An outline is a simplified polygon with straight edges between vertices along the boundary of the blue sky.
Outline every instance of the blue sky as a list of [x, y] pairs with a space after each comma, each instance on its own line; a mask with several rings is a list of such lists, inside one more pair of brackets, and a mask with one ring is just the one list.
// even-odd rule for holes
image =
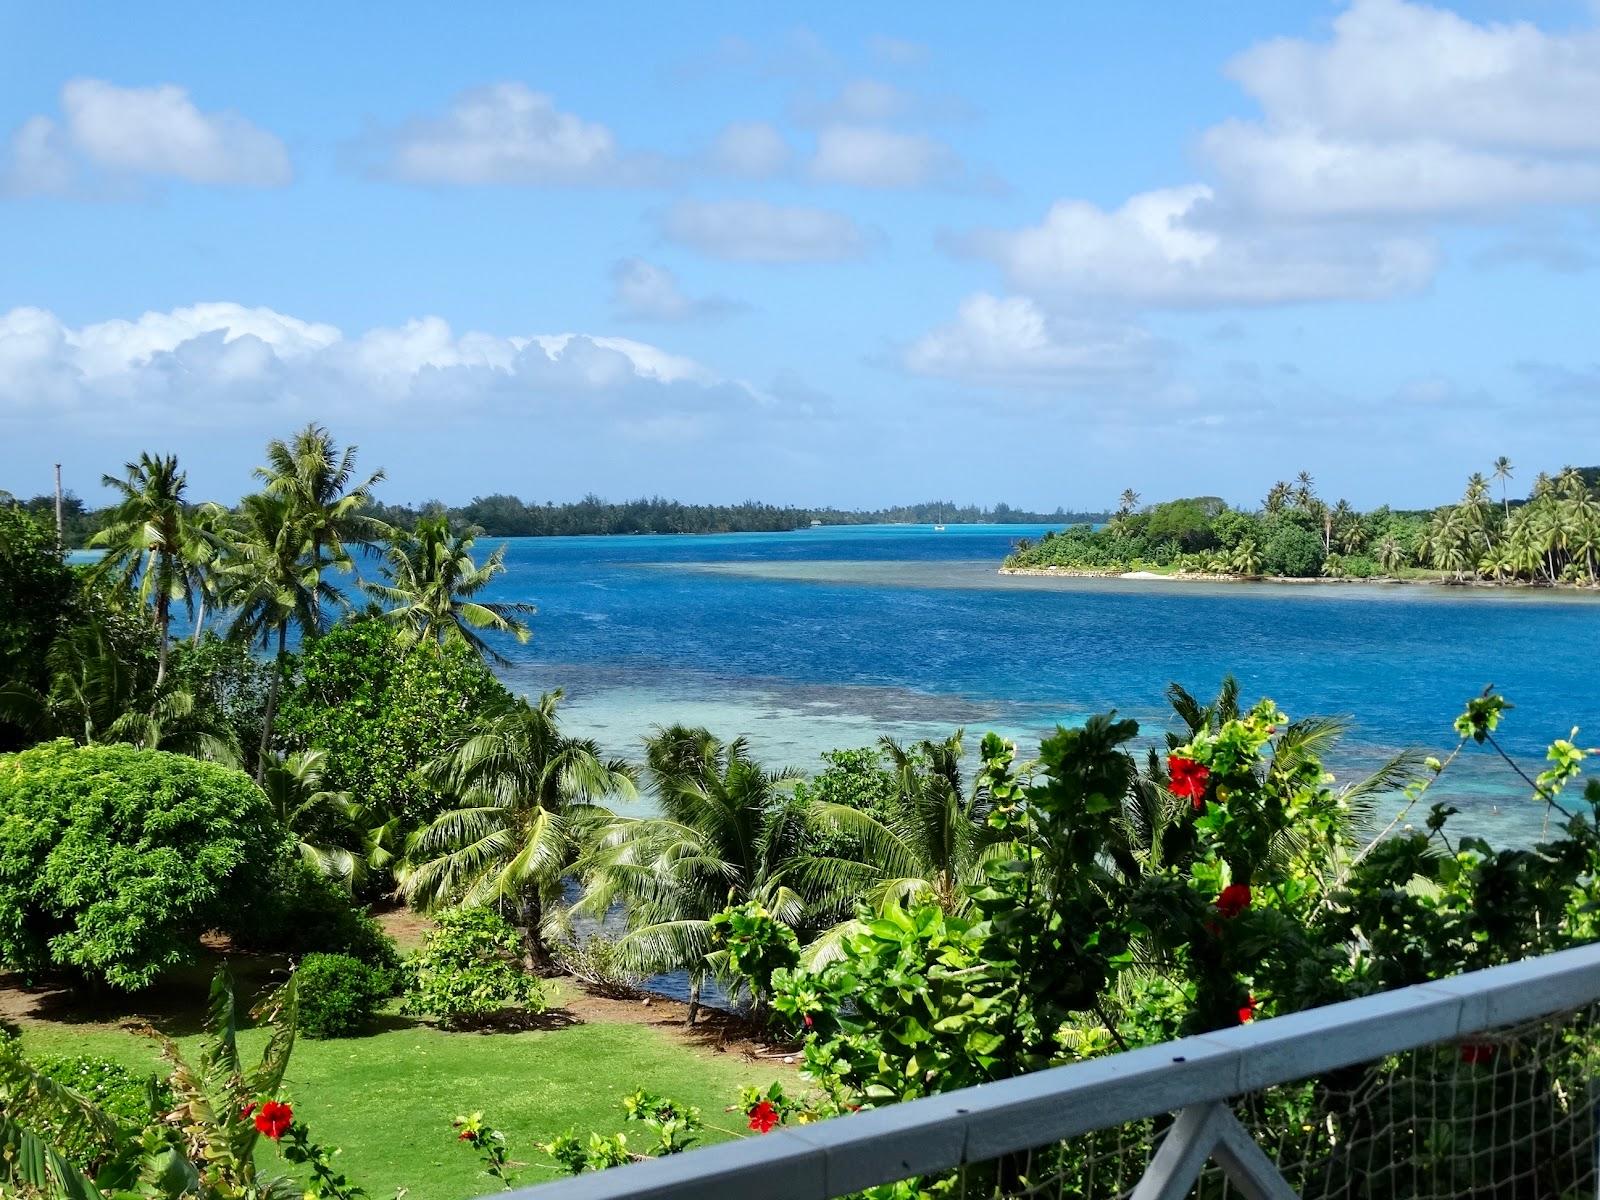
[[0, 489], [45, 491], [54, 460], [88, 500], [99, 475], [142, 449], [178, 451], [199, 494], [236, 497], [266, 438], [317, 418], [389, 471], [388, 498], [460, 500], [502, 489], [535, 499], [658, 492], [688, 499], [872, 505], [940, 495], [1043, 507], [1101, 507], [1130, 485], [1150, 499], [1207, 490], [1244, 504], [1301, 468], [1355, 503], [1440, 503], [1501, 452], [1525, 475], [1599, 458], [1600, 12], [1590, 3], [1425, 5], [1362, 0], [1347, 4], [964, 6], [489, 6], [4, 6], [0, 59]]

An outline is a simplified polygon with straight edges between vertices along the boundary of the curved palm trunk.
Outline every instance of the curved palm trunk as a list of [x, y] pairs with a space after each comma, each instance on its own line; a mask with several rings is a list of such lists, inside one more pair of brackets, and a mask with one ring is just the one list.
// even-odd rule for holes
[[525, 952], [530, 969], [536, 974], [548, 976], [556, 973], [556, 966], [542, 935], [543, 903], [536, 885], [525, 890], [519, 900], [518, 917], [521, 928]]
[[272, 679], [269, 688], [258, 752], [258, 758], [255, 777], [258, 785], [262, 784], [274, 724], [286, 655], [287, 621], [278, 625], [278, 644]]
[[206, 616], [206, 599], [203, 591], [200, 597], [195, 626], [191, 638], [191, 645], [198, 645], [200, 640]]
[[700, 1000], [702, 985], [702, 977], [698, 974], [693, 974], [690, 978], [688, 1017], [687, 1022], [691, 1027], [695, 1024], [701, 1004]]

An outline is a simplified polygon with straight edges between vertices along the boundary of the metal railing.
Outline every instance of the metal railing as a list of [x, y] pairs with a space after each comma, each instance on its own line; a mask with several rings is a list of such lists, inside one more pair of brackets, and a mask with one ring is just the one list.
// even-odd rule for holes
[[1119, 1196], [1139, 1200], [1176, 1200], [1199, 1192], [1283, 1200], [1298, 1196], [1596, 1196], [1596, 1116], [1600, 1102], [1600, 944], [835, 1119], [536, 1186], [514, 1193], [526, 1200], [832, 1200], [873, 1186], [913, 1178], [954, 1180], [949, 1194], [961, 1196]]

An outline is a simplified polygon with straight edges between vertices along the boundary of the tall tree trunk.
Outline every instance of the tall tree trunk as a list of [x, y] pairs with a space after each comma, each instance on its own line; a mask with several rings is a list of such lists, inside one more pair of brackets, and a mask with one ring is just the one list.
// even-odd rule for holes
[[555, 964], [542, 934], [543, 903], [536, 884], [524, 889], [519, 902], [519, 921], [521, 925], [525, 952], [530, 969], [536, 974], [546, 976], [556, 973]]
[[200, 640], [206, 615], [206, 599], [203, 591], [200, 597], [195, 626], [192, 633], [191, 645], [198, 645]]
[[157, 597], [156, 616], [160, 631], [157, 672], [155, 686], [158, 690], [164, 681], [168, 660], [170, 633], [170, 596], [164, 591]]
[[266, 764], [277, 707], [286, 654], [287, 621], [278, 625], [278, 647], [264, 715], [256, 769], [256, 783], [263, 784]]
[[688, 1023], [691, 1027], [695, 1024], [699, 1010], [701, 1006], [700, 1002], [702, 979], [697, 973], [690, 976]]

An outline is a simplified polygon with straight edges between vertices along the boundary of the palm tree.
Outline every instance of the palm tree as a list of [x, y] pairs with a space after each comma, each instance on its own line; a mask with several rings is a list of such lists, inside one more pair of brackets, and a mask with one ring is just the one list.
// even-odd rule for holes
[[1281, 480], [1274, 483], [1270, 489], [1263, 503], [1264, 510], [1270, 514], [1277, 514], [1285, 508], [1292, 494], [1292, 486], [1286, 481]]
[[480, 567], [471, 556], [479, 530], [476, 526], [452, 535], [444, 516], [419, 518], [414, 532], [392, 530], [381, 566], [387, 583], [364, 583], [365, 590], [390, 605], [384, 618], [402, 626], [410, 640], [462, 644], [504, 666], [510, 663], [483, 640], [476, 631], [486, 629], [513, 635], [520, 643], [527, 643], [531, 632], [519, 616], [537, 611], [532, 604], [484, 602], [473, 598], [504, 570], [505, 546], [497, 547]]
[[282, 826], [296, 837], [300, 857], [307, 865], [352, 892], [366, 861], [350, 848], [337, 844], [338, 839], [353, 840], [358, 809], [348, 792], [324, 789], [328, 752], [320, 749], [299, 751], [286, 757], [268, 756], [261, 785]]
[[801, 926], [807, 911], [806, 899], [797, 887], [805, 867], [806, 806], [785, 786], [799, 775], [790, 769], [771, 773], [752, 759], [743, 737], [725, 743], [704, 729], [675, 726], [659, 730], [646, 744], [647, 764], [660, 816], [616, 819], [600, 829], [581, 866], [587, 890], [576, 910], [600, 917], [620, 904], [629, 924], [616, 946], [629, 967], [644, 974], [682, 969], [690, 976], [690, 1023], [697, 1013], [702, 985], [713, 965], [706, 959], [712, 948], [711, 918], [728, 906], [755, 900], [786, 925]]
[[171, 604], [179, 600], [192, 610], [196, 573], [192, 563], [197, 559], [196, 532], [191, 526], [185, 501], [186, 474], [178, 468], [176, 456], [154, 456], [144, 452], [137, 462], [125, 463], [125, 478], [103, 475], [103, 483], [119, 495], [106, 526], [91, 539], [90, 545], [107, 547], [107, 553], [94, 569], [97, 577], [113, 578], [126, 590], [136, 586], [141, 603], [152, 603], [160, 637], [156, 682], [158, 689], [165, 679], [170, 641]]
[[934, 903], [949, 914], [967, 908], [970, 889], [981, 884], [994, 839], [987, 825], [992, 802], [986, 790], [965, 785], [962, 778], [963, 730], [942, 741], [923, 740], [908, 748], [885, 736], [879, 743], [898, 782], [886, 813], [874, 814], [837, 803], [814, 802], [805, 816], [812, 825], [825, 832], [843, 834], [860, 847], [859, 855], [808, 858], [800, 874], [821, 899], [839, 902], [861, 895], [879, 911], [893, 904]]
[[1341, 498], [1333, 508], [1330, 515], [1332, 530], [1344, 554], [1357, 554], [1364, 548], [1366, 540], [1366, 533], [1362, 526], [1359, 516], [1347, 500]]
[[1308, 471], [1302, 470], [1297, 474], [1294, 495], [1297, 505], [1310, 512], [1313, 502], [1316, 498], [1315, 493], [1314, 479]]
[[1489, 499], [1488, 481], [1481, 472], [1474, 472], [1469, 478], [1467, 488], [1459, 509], [1467, 528], [1469, 543], [1473, 534], [1482, 539], [1485, 550], [1492, 549], [1493, 541], [1490, 530], [1492, 509]]
[[1429, 557], [1435, 567], [1453, 572], [1459, 581], [1469, 563], [1470, 535], [1469, 528], [1459, 509], [1447, 506], [1436, 513], [1428, 529], [1427, 544]]
[[[288, 501], [290, 517], [305, 540], [309, 564], [320, 582], [320, 573], [327, 564], [346, 572], [354, 566], [346, 545], [370, 547], [387, 532], [385, 525], [365, 512], [373, 503], [372, 490], [385, 476], [381, 469], [355, 484], [356, 445], [339, 449], [326, 429], [312, 422], [286, 442], [274, 438], [267, 446], [268, 465], [256, 468], [255, 476], [263, 482], [265, 493]], [[312, 588], [313, 628], [320, 628], [322, 589]]]
[[291, 500], [264, 492], [243, 497], [222, 568], [222, 593], [235, 614], [229, 636], [247, 639], [267, 649], [276, 640], [275, 666], [269, 686], [256, 767], [257, 783], [263, 781], [287, 656], [287, 641], [290, 625], [297, 626], [303, 635], [316, 632], [319, 624], [319, 599], [338, 599], [338, 594], [320, 575], [316, 559], [310, 556], [309, 539], [295, 519]]
[[549, 970], [551, 962], [544, 935], [546, 908], [560, 899], [562, 878], [573, 868], [586, 831], [613, 815], [599, 805], [609, 797], [631, 798], [635, 793], [635, 772], [626, 762], [606, 758], [595, 742], [562, 735], [555, 715], [561, 692], [544, 694], [536, 706], [521, 698], [508, 699], [455, 739], [427, 770], [428, 780], [455, 798], [457, 804], [412, 836], [400, 875], [401, 892], [411, 903], [428, 908], [449, 904], [510, 906], [522, 931], [529, 960], [536, 970]]
[[1400, 541], [1392, 532], [1382, 538], [1378, 547], [1378, 561], [1383, 570], [1390, 575], [1396, 575], [1405, 565], [1409, 557]]
[[232, 732], [212, 712], [200, 709], [191, 693], [173, 688], [156, 692], [113, 642], [102, 623], [95, 619], [56, 639], [45, 656], [51, 683], [43, 693], [20, 682], [0, 686], [0, 716], [27, 730], [33, 738], [67, 737], [82, 744], [117, 743], [184, 754], [233, 766], [239, 762], [238, 746]]
[[1253, 538], [1242, 538], [1228, 558], [1228, 568], [1240, 575], [1252, 576], [1260, 574], [1262, 565], [1258, 546]]
[[1502, 490], [1502, 499], [1505, 518], [1509, 521], [1510, 517], [1507, 489], [1506, 485], [1513, 475], [1514, 469], [1512, 464], [1508, 457], [1501, 455], [1494, 460], [1493, 471], [1494, 478], [1500, 482]]
[[1131, 488], [1123, 490], [1120, 499], [1119, 514], [1124, 515], [1130, 514], [1138, 508], [1141, 498], [1138, 492]]
[[208, 608], [221, 608], [223, 582], [221, 572], [222, 560], [226, 547], [230, 513], [216, 502], [205, 502], [189, 513], [189, 522], [194, 534], [190, 564], [193, 569], [197, 601], [191, 644], [198, 645], [203, 634]]

